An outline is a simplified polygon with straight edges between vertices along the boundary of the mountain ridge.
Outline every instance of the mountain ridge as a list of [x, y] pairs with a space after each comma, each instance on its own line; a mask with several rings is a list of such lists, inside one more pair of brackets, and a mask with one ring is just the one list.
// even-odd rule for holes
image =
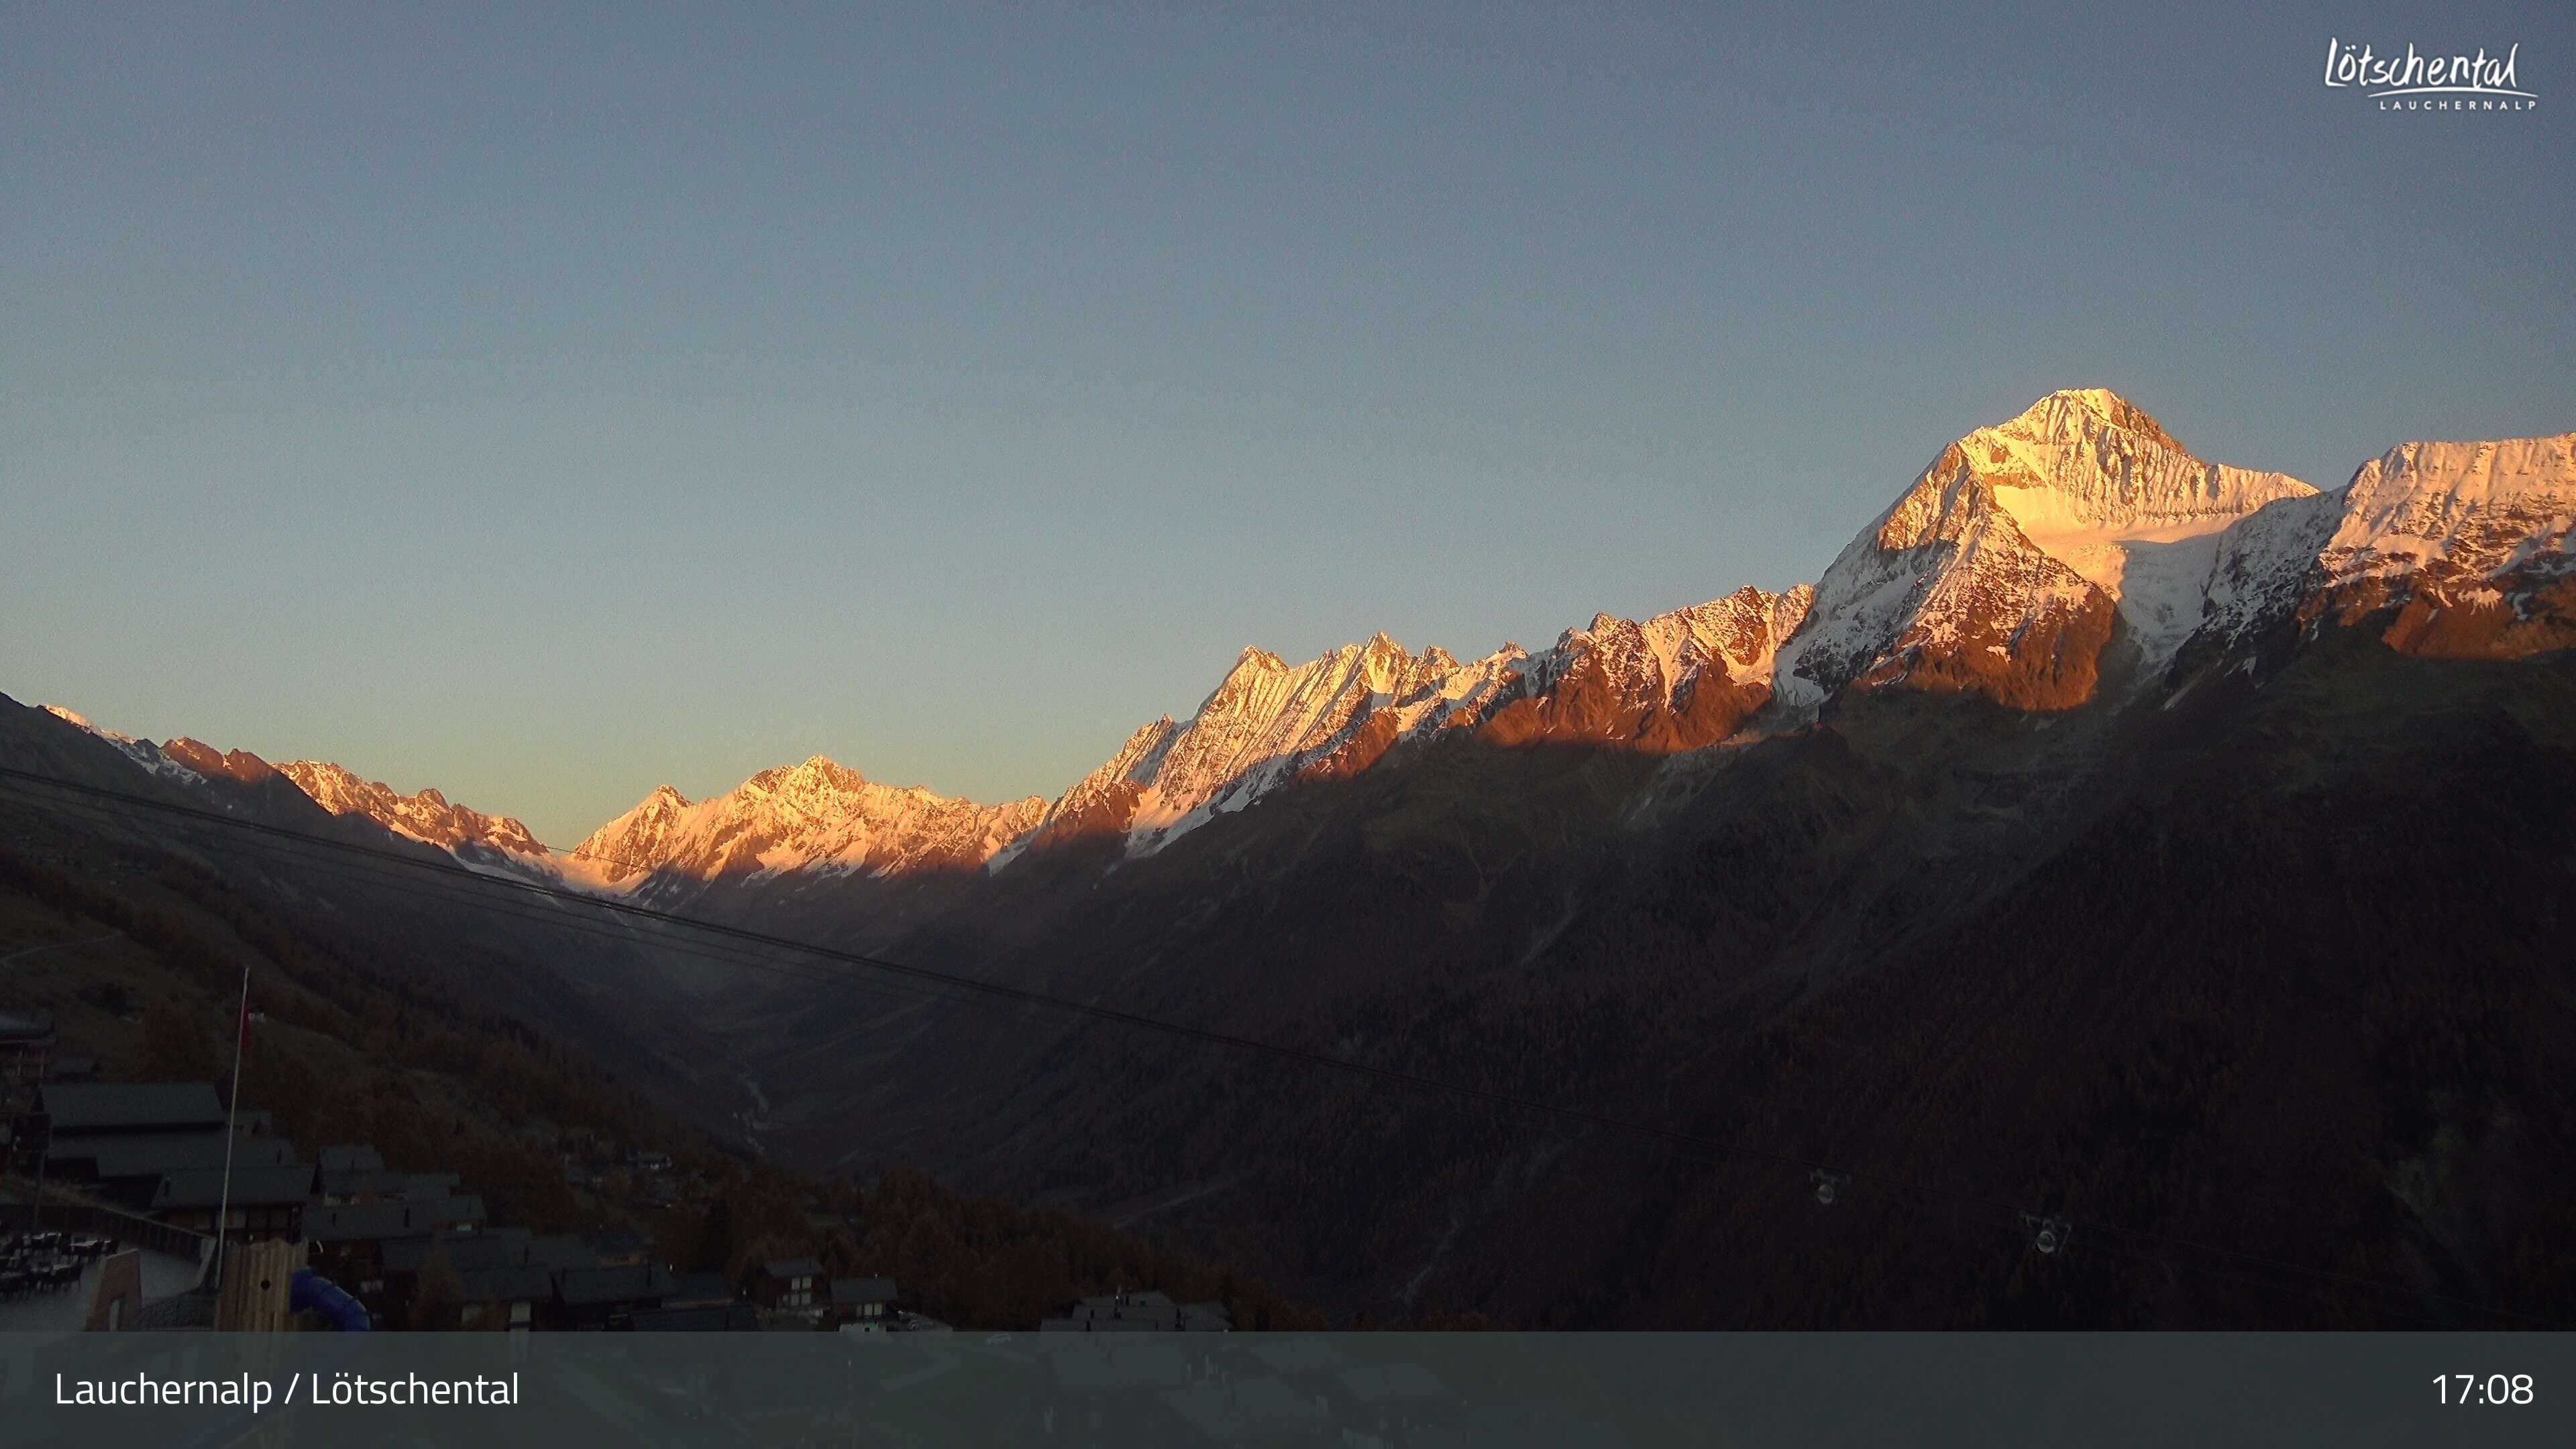
[[[1533, 654], [1511, 643], [1465, 662], [1436, 646], [1414, 653], [1383, 632], [1296, 664], [1248, 645], [1191, 716], [1140, 725], [1108, 760], [1058, 794], [990, 805], [877, 783], [822, 756], [758, 772], [731, 791], [694, 803], [665, 784], [558, 856], [513, 820], [450, 805], [435, 789], [406, 797], [324, 761], [291, 761], [282, 772], [335, 813], [362, 813], [400, 834], [453, 849], [468, 842], [599, 888], [699, 889], [724, 880], [898, 875], [928, 869], [1003, 870], [1030, 854], [1081, 841], [1114, 841], [1116, 858], [1144, 856], [1291, 783], [1357, 775], [1397, 752], [1465, 734], [1499, 746], [1578, 742], [1669, 756], [1708, 748], [1747, 730], [1796, 727], [1846, 691], [1902, 688], [1983, 695], [2011, 709], [2057, 713], [2092, 699], [2120, 639], [2151, 680], [2202, 654], [2228, 654], [2267, 628], [2395, 608], [2391, 648], [2522, 655], [2576, 639], [2576, 569], [2567, 550], [2576, 507], [2576, 435], [2461, 443], [2401, 442], [2327, 492], [2287, 475], [2203, 461], [2147, 411], [2107, 388], [2063, 389], [1948, 444], [1809, 586], [1737, 592], [1633, 622], [1604, 613]], [[149, 769], [253, 779], [271, 768], [255, 756], [178, 739], [159, 747], [102, 731], [59, 709]]]

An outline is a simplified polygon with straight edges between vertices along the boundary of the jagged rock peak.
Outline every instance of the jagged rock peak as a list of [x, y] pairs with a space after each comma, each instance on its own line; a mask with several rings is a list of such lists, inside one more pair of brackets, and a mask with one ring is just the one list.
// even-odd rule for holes
[[2202, 620], [2220, 533], [2268, 505], [2315, 495], [2312, 486], [2285, 475], [2204, 462], [2190, 454], [2153, 418], [2113, 392], [2086, 388], [2053, 393], [2003, 424], [1976, 430], [1945, 447], [1878, 520], [1848, 544], [1819, 582], [1806, 627], [1779, 654], [1778, 698], [1811, 709], [1852, 682], [1977, 692], [2022, 709], [2064, 709], [2093, 697], [2101, 652], [2122, 628], [2151, 661], [2169, 658]]
[[2187, 451], [2154, 417], [2116, 393], [2103, 388], [2061, 389], [2038, 400], [2022, 413], [1998, 427], [1999, 431], [2048, 442], [2074, 442], [2101, 428], [2114, 428], [2177, 451]]
[[381, 782], [369, 781], [332, 762], [297, 759], [275, 767], [309, 797], [334, 815], [363, 815], [397, 834], [452, 850], [470, 842], [523, 856], [542, 859], [548, 851], [518, 819], [488, 815], [448, 801], [438, 789], [428, 787], [412, 795], [402, 795]]
[[1037, 825], [1047, 805], [1039, 796], [992, 806], [941, 796], [925, 788], [884, 786], [818, 753], [799, 764], [762, 770], [732, 790], [693, 804], [669, 786], [660, 787], [636, 806], [591, 834], [570, 854], [605, 868], [612, 882], [653, 875], [659, 887], [677, 882], [689, 889], [720, 878], [822, 877], [860, 873], [890, 875], [918, 869], [978, 867]]

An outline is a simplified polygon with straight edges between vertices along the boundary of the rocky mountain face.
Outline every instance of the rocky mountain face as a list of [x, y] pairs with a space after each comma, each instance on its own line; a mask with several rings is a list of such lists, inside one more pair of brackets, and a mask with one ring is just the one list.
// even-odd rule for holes
[[1810, 624], [1784, 654], [1778, 687], [1784, 699], [1812, 710], [1849, 685], [1971, 691], [2020, 709], [2063, 710], [2091, 699], [2116, 627], [2153, 660], [2168, 658], [2201, 623], [2219, 534], [2270, 504], [2312, 496], [2317, 490], [2295, 479], [2200, 461], [2141, 410], [2107, 391], [2056, 392], [2001, 426], [1979, 429], [1945, 448], [1878, 520], [1842, 551], [1820, 581]]
[[240, 809], [244, 797], [230, 787], [261, 786], [272, 780], [284, 780], [332, 816], [368, 820], [401, 838], [487, 861], [466, 847], [477, 847], [531, 863], [543, 863], [548, 852], [518, 819], [488, 815], [449, 801], [434, 787], [406, 796], [330, 762], [298, 760], [275, 766], [248, 750], [222, 750], [185, 736], [158, 743], [107, 729], [64, 707], [47, 705], [40, 711], [106, 744], [148, 774], [197, 796], [200, 802], [228, 810]]
[[1773, 654], [1802, 618], [1810, 592], [1802, 587], [1777, 596], [1751, 587], [1722, 599], [1637, 622], [1601, 615], [1535, 656], [1512, 644], [1463, 665], [1435, 646], [1415, 656], [1383, 634], [1294, 668], [1268, 652], [1249, 648], [1190, 721], [1159, 720], [1140, 729], [1113, 758], [1051, 805], [1028, 844], [1039, 849], [1071, 839], [1116, 836], [1129, 856], [1150, 854], [1221, 814], [1241, 810], [1281, 785], [1344, 778], [1366, 771], [1397, 749], [1456, 732], [1507, 745], [1544, 741], [1589, 743], [1666, 754], [1716, 742], [1769, 699]]
[[383, 783], [367, 781], [340, 766], [322, 761], [296, 760], [275, 768], [333, 815], [361, 815], [374, 820], [398, 834], [453, 851], [468, 842], [520, 856], [543, 858], [547, 850], [518, 819], [491, 816], [448, 801], [434, 788], [402, 796]]
[[762, 771], [731, 791], [694, 804], [667, 785], [581, 842], [569, 855], [609, 885], [636, 883], [657, 899], [671, 897], [722, 879], [755, 885], [791, 874], [812, 881], [855, 876], [884, 877], [929, 870], [970, 871], [1036, 825], [1046, 805], [1037, 797], [993, 807], [941, 796], [921, 788], [883, 786], [818, 755], [799, 765]]
[[2393, 606], [2398, 612], [2381, 636], [2392, 649], [2444, 657], [2519, 658], [2576, 644], [2576, 552], [2571, 552], [2571, 529], [2576, 529], [2576, 434], [2488, 443], [2407, 443], [2364, 465], [2345, 492], [2345, 506], [2310, 569], [2304, 614], [2350, 624]]

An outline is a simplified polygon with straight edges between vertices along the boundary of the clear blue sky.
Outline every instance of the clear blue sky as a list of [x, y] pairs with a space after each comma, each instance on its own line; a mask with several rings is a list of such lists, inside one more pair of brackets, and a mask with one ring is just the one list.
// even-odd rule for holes
[[[2576, 429], [2576, 6], [2125, 6], [2092, 20], [2004, 7], [1456, 6], [8, 6], [0, 35], [0, 692], [70, 705], [127, 731], [336, 760], [407, 790], [433, 784], [566, 844], [665, 780], [696, 796], [819, 751], [881, 779], [989, 798], [1060, 790], [1155, 713], [1187, 713], [1248, 642], [1300, 659], [1377, 629], [1462, 654], [1814, 574], [1943, 442], [2063, 384], [2118, 388], [2206, 456], [2335, 483], [2393, 441]], [[2520, 47], [2527, 115], [2392, 117], [2320, 82], [2329, 34], [2395, 45]]]

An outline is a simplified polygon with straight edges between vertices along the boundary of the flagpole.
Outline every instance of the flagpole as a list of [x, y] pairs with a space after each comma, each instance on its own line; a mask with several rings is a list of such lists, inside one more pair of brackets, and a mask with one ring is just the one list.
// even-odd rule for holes
[[237, 1020], [235, 1061], [233, 1067], [231, 1096], [228, 1102], [224, 1172], [218, 1213], [215, 1223], [215, 1239], [212, 1282], [220, 1290], [229, 1215], [229, 1199], [236, 1135], [236, 1123], [242, 1065], [248, 1025], [247, 995], [250, 982], [250, 965], [245, 961]]

